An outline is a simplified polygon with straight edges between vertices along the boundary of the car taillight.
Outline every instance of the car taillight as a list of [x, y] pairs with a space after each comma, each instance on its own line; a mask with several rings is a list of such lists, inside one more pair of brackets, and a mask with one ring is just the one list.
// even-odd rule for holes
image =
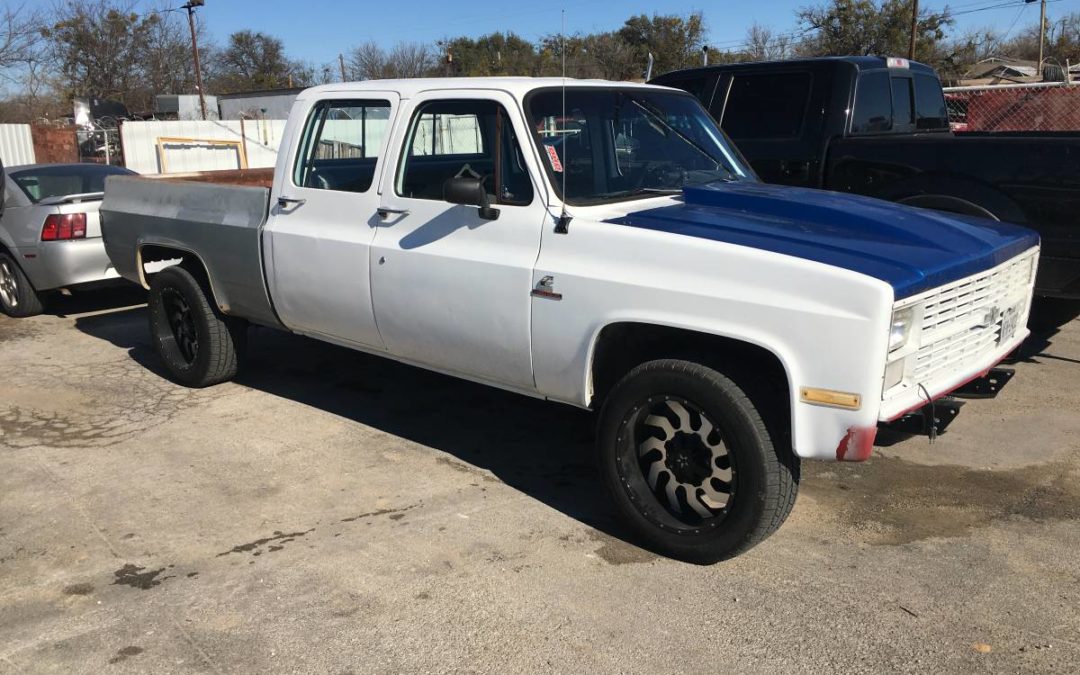
[[44, 223], [41, 234], [41, 241], [47, 241], [81, 239], [86, 237], [86, 214], [80, 213], [72, 214], [54, 214], [47, 217]]

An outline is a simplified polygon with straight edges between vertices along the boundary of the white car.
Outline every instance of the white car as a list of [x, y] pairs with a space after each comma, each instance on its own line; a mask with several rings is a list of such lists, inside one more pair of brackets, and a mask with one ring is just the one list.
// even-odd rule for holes
[[134, 175], [129, 169], [99, 164], [38, 164], [6, 168], [5, 190], [6, 198], [0, 222], [0, 311], [9, 316], [24, 317], [40, 313], [51, 291], [59, 289], [85, 289], [104, 282], [119, 281], [119, 276], [106, 255], [101, 238], [98, 210], [103, 194], [105, 177], [115, 175]]
[[[745, 551], [779, 527], [795, 502], [801, 459], [862, 460], [869, 458], [878, 425], [916, 410], [986, 372], [1024, 340], [1039, 243], [1024, 227], [967, 220], [865, 198], [760, 184], [694, 97], [663, 87], [596, 81], [504, 78], [382, 81], [328, 85], [302, 92], [291, 111], [275, 172], [243, 187], [111, 177], [102, 210], [107, 251], [122, 275], [149, 288], [153, 342], [174, 379], [190, 386], [208, 386], [234, 377], [249, 322], [278, 328], [537, 397], [598, 411], [597, 458], [617, 508], [645, 544], [678, 558], [708, 563]], [[181, 261], [154, 274], [146, 265], [164, 260]]]

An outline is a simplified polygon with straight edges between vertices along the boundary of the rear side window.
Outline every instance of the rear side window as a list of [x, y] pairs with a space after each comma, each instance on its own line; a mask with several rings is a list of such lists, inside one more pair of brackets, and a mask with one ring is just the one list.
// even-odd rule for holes
[[732, 139], [769, 139], [798, 137], [801, 132], [811, 88], [811, 74], [806, 72], [752, 75], [734, 75], [730, 87], [720, 126]]
[[712, 95], [712, 87], [710, 86], [714, 80], [714, 76], [701, 76], [662, 82], [663, 86], [667, 86], [677, 88], [686, 91], [700, 100], [704, 106], [708, 106]]
[[335, 100], [319, 102], [312, 111], [305, 128], [294, 172], [295, 185], [308, 188], [361, 193], [369, 190], [373, 181], [378, 154], [388, 127], [391, 107], [388, 100]]
[[495, 204], [526, 205], [533, 201], [533, 186], [512, 123], [503, 107], [491, 100], [440, 100], [421, 105], [411, 121], [406, 149], [397, 178], [396, 190], [399, 196], [442, 201], [444, 181], [452, 177], [468, 176], [482, 179]]
[[893, 123], [898, 126], [909, 126], [915, 123], [915, 114], [911, 79], [906, 77], [898, 77], [891, 80], [893, 111]]
[[949, 129], [948, 111], [939, 81], [934, 77], [927, 75], [916, 75], [914, 79], [916, 107], [916, 128], [922, 130]]
[[852, 116], [851, 133], [856, 134], [877, 133], [891, 131], [893, 114], [891, 97], [890, 78], [886, 71], [865, 73], [860, 76], [857, 83], [855, 103]]

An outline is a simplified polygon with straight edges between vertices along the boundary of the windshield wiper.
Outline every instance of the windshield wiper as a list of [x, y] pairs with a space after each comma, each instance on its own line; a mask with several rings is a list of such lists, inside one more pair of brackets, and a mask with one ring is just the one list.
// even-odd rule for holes
[[631, 95], [627, 94], [627, 98], [634, 104], [645, 112], [651, 119], [665, 127], [697, 151], [715, 164], [718, 168], [722, 168], [729, 173], [732, 173], [705, 148], [681, 131], [672, 126], [666, 119], [663, 111], [650, 102], [641, 100]]

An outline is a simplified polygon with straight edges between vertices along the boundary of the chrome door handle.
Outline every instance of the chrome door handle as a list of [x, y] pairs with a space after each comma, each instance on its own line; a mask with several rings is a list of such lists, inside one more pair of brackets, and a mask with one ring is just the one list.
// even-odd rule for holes
[[280, 208], [286, 208], [290, 205], [302, 206], [306, 203], [306, 199], [298, 199], [279, 196], [277, 200], [277, 203]]
[[398, 209], [379, 207], [377, 210], [378, 215], [385, 220], [391, 215], [399, 215], [403, 216], [411, 213], [406, 209]]

